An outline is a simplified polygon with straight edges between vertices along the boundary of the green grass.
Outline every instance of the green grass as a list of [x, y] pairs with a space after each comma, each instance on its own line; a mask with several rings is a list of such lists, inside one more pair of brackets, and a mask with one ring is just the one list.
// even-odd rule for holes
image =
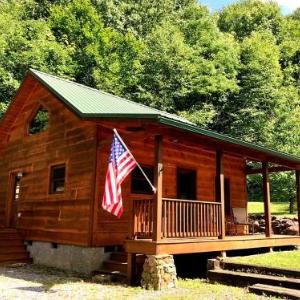
[[109, 299], [132, 300], [192, 300], [235, 300], [253, 300], [258, 299], [262, 300], [273, 299], [248, 293], [246, 289], [218, 284], [211, 284], [203, 279], [179, 279], [177, 287], [170, 289], [159, 291], [148, 291], [138, 287], [129, 287], [125, 285], [109, 284], [99, 284], [92, 282], [86, 278], [76, 277], [76, 274], [68, 274], [68, 272], [62, 272], [56, 269], [42, 267], [34, 265], [28, 265], [26, 266], [12, 268], [10, 267], [6, 268], [0, 267], [0, 299], [4, 294], [6, 299], [17, 299], [28, 300], [41, 298], [42, 299], [68, 299], [77, 300], [87, 299], [91, 300], [95, 299], [111, 300]]
[[[289, 203], [287, 202], [272, 202], [271, 205], [271, 214], [277, 216], [294, 217], [296, 216], [296, 212], [295, 212], [292, 214], [289, 213]], [[263, 202], [248, 202], [248, 213], [251, 214], [263, 214], [264, 212], [264, 206]]]
[[269, 267], [282, 268], [300, 270], [300, 250], [296, 251], [293, 251], [275, 252], [263, 254], [241, 257], [229, 258], [225, 260], [227, 260], [236, 262], [241, 263], [252, 264], [256, 265]]

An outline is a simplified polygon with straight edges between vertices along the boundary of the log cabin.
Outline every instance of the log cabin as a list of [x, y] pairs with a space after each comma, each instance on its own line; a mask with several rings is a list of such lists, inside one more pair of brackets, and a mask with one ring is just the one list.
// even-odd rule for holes
[[[29, 69], [16, 95], [0, 123], [0, 261], [27, 261], [31, 259], [35, 262], [89, 273], [107, 264], [108, 255], [121, 247], [126, 254], [127, 264], [126, 269], [129, 280], [134, 277], [137, 254], [156, 255], [164, 254], [169, 255], [293, 245], [300, 245], [300, 236], [278, 236], [272, 233], [271, 221], [269, 172], [295, 171], [298, 209], [300, 205], [300, 158], [292, 155], [249, 143], [200, 128], [186, 119], [36, 70]], [[117, 129], [126, 144], [156, 187], [158, 191], [154, 194], [137, 167], [122, 183], [124, 213], [119, 219], [102, 209], [101, 204], [110, 149], [113, 133], [113, 128]], [[266, 229], [264, 235], [250, 235], [247, 224], [232, 224], [232, 208], [247, 208], [247, 174], [262, 173]], [[261, 168], [249, 168], [248, 162], [261, 162]]]

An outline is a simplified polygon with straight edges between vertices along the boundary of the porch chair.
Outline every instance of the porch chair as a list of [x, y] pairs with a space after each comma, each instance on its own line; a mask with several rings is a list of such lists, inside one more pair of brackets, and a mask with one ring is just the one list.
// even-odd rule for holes
[[249, 232], [251, 226], [251, 233], [254, 234], [254, 222], [249, 221], [248, 217], [247, 210], [246, 208], [232, 208], [232, 224], [234, 224], [235, 226], [236, 236], [237, 234], [237, 227], [236, 225], [245, 225], [249, 226]]

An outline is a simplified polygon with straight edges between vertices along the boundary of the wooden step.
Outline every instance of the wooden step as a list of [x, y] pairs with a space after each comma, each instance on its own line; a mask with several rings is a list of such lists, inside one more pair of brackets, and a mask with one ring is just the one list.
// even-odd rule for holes
[[114, 271], [122, 273], [126, 273], [127, 271], [127, 262], [122, 262], [111, 260], [107, 260], [103, 262], [103, 269], [109, 271]]
[[300, 298], [300, 292], [299, 290], [286, 288], [270, 285], [260, 284], [256, 284], [249, 287], [249, 291], [256, 294], [261, 295], [280, 297], [293, 300], [299, 300]]
[[31, 263], [32, 261], [27, 250], [21, 235], [19, 233], [16, 229], [10, 228], [0, 228], [0, 265], [6, 264], [19, 263]]
[[292, 289], [300, 289], [300, 279], [290, 278], [268, 275], [242, 272], [218, 269], [216, 270], [208, 270], [208, 276], [209, 280], [217, 282], [221, 282], [234, 285], [244, 286], [248, 286], [259, 283], [264, 284], [277, 286], [284, 287]]
[[291, 269], [276, 268], [254, 265], [228, 261], [224, 260], [220, 263], [222, 269], [251, 273], [256, 273], [268, 275], [275, 275], [294, 278], [299, 278], [300, 280], [300, 271]]

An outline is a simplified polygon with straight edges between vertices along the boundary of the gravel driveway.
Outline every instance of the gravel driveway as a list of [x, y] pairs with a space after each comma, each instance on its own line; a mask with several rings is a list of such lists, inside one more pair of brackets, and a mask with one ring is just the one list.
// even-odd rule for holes
[[208, 283], [203, 279], [191, 279], [187, 280], [179, 279], [177, 288], [161, 291], [147, 291], [137, 287], [129, 287], [124, 285], [106, 284], [97, 284], [90, 281], [75, 274], [72, 274], [55, 269], [34, 265], [17, 265], [8, 267], [0, 267], [0, 300], [8, 299], [33, 300], [33, 299], [44, 300], [68, 299], [77, 300], [101, 299], [106, 300], [166, 300], [170, 299], [183, 300], [234, 300], [245, 300], [262, 299], [260, 300], [272, 299], [247, 293], [246, 289]]

